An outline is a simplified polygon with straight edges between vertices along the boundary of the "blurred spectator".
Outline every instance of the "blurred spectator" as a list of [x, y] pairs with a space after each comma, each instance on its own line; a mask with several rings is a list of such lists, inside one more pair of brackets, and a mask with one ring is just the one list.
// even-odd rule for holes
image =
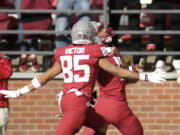
[[[19, 29], [22, 30], [47, 30], [51, 28], [52, 24], [51, 14], [49, 13], [23, 13], [19, 15], [21, 23], [20, 22]], [[38, 47], [38, 39], [41, 38], [46, 38], [46, 35], [25, 34], [23, 34], [25, 35], [20, 34], [19, 36], [20, 44], [20, 50], [23, 51], [36, 51]], [[53, 8], [51, 2], [51, 0], [41, 0], [43, 1], [37, 0], [16, 0], [16, 8], [19, 9], [51, 9]], [[31, 66], [31, 70], [35, 72], [38, 71], [42, 70], [41, 69], [40, 65], [38, 63], [37, 58], [35, 54], [31, 54], [28, 60], [28, 56], [26, 54], [22, 54], [20, 58], [20, 65], [19, 70], [22, 71], [26, 71], [28, 68], [28, 62]]]
[[[150, 8], [153, 9], [180, 9], [180, 0], [154, 0], [151, 5]], [[154, 29], [157, 30], [166, 30], [168, 29], [167, 24], [167, 16], [169, 14], [154, 14]], [[180, 14], [170, 14], [170, 25], [169, 29], [174, 30], [180, 30]], [[160, 56], [162, 55], [158, 56], [157, 57], [155, 68], [156, 68], [155, 71], [162, 72], [166, 72], [165, 65], [166, 56]], [[156, 50], [159, 51], [163, 51], [165, 47], [164, 36], [165, 35], [155, 35], [154, 38], [154, 42], [156, 46]], [[180, 35], [172, 35], [173, 46], [172, 47], [173, 51], [180, 51], [180, 44], [179, 46], [180, 40]], [[178, 74], [180, 74], [180, 55], [178, 56], [174, 56], [174, 60], [173, 60], [172, 64]]]
[[[103, 0], [91, 0], [91, 10], [102, 10], [103, 8]], [[104, 22], [103, 21], [103, 14], [97, 13], [95, 14], [91, 14], [90, 18], [91, 16], [91, 20], [96, 21]]]
[[[18, 23], [16, 18], [12, 16], [11, 17], [9, 13], [0, 13], [0, 30], [12, 30], [17, 29], [17, 27]], [[0, 50], [10, 50], [14, 44], [16, 40], [16, 35], [6, 34], [0, 34]], [[13, 2], [9, 0], [0, 0], [0, 9], [13, 9], [14, 7]]]
[[[58, 0], [57, 6], [57, 10], [86, 10], [90, 10], [90, 0]], [[69, 26], [71, 21], [71, 17], [72, 13], [62, 13], [59, 11], [57, 15], [57, 18], [55, 26], [55, 30], [61, 32], [68, 29]], [[69, 42], [69, 38], [68, 40], [67, 35], [61, 33], [57, 33], [56, 36], [56, 40], [55, 42], [56, 48], [60, 48], [66, 46]], [[84, 13], [76, 12], [75, 15], [79, 21], [79, 19], [81, 20], [90, 21], [90, 18], [88, 14]]]
[[[140, 1], [138, 0], [110, 0], [109, 3], [110, 10], [123, 10], [125, 7], [128, 11], [128, 9], [132, 9], [136, 10], [141, 9]], [[129, 24], [128, 25], [127, 29], [132, 30], [138, 30], [140, 29], [139, 24], [140, 23], [139, 18], [139, 14], [131, 14], [127, 15], [125, 14], [123, 19], [127, 19], [125, 20], [129, 22], [125, 22]], [[141, 49], [141, 36], [139, 35], [123, 35], [119, 38], [123, 39], [128, 37], [127, 36], [131, 38], [131, 46], [128, 48], [132, 48], [131, 51], [140, 51]], [[120, 27], [120, 17], [122, 17], [122, 14], [110, 14], [110, 26], [115, 30], [124, 30], [124, 27]], [[141, 56], [134, 56], [133, 58], [133, 62], [139, 69], [139, 61]], [[118, 36], [117, 36], [113, 39], [116, 39], [112, 42], [115, 44], [117, 44]]]
[[[153, 18], [153, 14], [151, 13], [140, 13], [140, 28], [146, 31], [149, 31], [153, 29], [154, 20]], [[155, 46], [154, 43], [151, 42], [152, 40], [153, 35], [145, 34], [143, 36], [142, 34], [142, 39], [141, 43], [146, 45], [146, 50], [149, 51], [153, 51], [155, 50]], [[149, 10], [149, 5], [152, 4], [152, 0], [140, 0], [141, 6], [141, 10]]]
[[[12, 74], [12, 68], [10, 59], [6, 56], [5, 56], [2, 54], [0, 54], [0, 81], [1, 79], [0, 84], [0, 90], [8, 89], [8, 80], [9, 78]], [[3, 96], [5, 95], [0, 94], [0, 135], [5, 135], [5, 131], [7, 127], [9, 114], [9, 103], [8, 99]]]
[[51, 2], [52, 7], [55, 8], [57, 5], [57, 1], [59, 0], [50, 0]]
[[3, 7], [13, 7], [14, 5], [12, 0], [0, 0], [1, 5], [0, 6]]

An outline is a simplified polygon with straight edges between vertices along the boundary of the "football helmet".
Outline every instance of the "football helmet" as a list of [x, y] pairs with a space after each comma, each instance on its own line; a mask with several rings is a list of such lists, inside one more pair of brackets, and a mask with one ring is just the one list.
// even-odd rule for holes
[[115, 33], [112, 27], [109, 27], [107, 28], [103, 30], [102, 29], [102, 33], [101, 31], [98, 35], [101, 39], [103, 43], [111, 43], [112, 41], [112, 39], [115, 35]]
[[78, 21], [72, 28], [71, 33], [72, 43], [75, 44], [90, 44], [94, 43], [96, 35], [96, 32], [94, 28], [91, 23], [90, 23], [86, 21]]
[[97, 32], [103, 29], [104, 26], [103, 23], [95, 21], [90, 21], [90, 22], [93, 26], [96, 32]]

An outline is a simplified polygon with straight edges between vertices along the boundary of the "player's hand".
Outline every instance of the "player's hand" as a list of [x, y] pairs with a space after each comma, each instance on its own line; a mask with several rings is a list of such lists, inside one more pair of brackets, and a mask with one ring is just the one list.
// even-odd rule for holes
[[17, 90], [12, 91], [6, 90], [0, 90], [0, 93], [4, 95], [5, 98], [16, 98], [29, 92], [30, 92], [30, 90], [28, 86], [26, 84], [25, 86]]
[[165, 76], [166, 78], [166, 72], [160, 72], [162, 73], [157, 72], [154, 72], [146, 74], [144, 73], [140, 73], [140, 78], [138, 79], [151, 82], [156, 83], [162, 83], [166, 82]]
[[166, 72], [160, 72], [162, 73], [155, 72], [151, 72], [153, 73], [149, 73], [148, 76], [148, 80], [149, 82], [158, 83], [162, 83], [166, 82], [165, 76], [166, 78]]
[[20, 96], [20, 92], [18, 90], [14, 91], [4, 90], [0, 90], [0, 93], [3, 94], [5, 98], [16, 98]]

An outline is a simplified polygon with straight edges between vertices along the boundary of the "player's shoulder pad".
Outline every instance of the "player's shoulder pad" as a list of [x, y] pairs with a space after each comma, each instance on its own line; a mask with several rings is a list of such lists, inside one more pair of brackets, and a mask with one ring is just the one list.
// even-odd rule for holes
[[104, 56], [108, 56], [108, 52], [105, 46], [101, 46], [100, 48]]

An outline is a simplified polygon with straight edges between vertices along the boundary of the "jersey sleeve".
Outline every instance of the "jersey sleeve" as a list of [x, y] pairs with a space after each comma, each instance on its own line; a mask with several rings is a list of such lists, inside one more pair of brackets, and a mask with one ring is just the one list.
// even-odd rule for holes
[[96, 49], [93, 50], [96, 50], [95, 53], [96, 56], [101, 58], [106, 57], [108, 56], [108, 52], [104, 44], [99, 44], [94, 46], [96, 46]]

